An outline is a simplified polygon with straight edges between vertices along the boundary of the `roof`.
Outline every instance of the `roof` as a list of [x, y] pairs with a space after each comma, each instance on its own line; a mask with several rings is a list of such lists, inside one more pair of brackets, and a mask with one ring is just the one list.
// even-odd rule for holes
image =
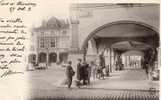
[[40, 30], [48, 30], [52, 29], [57, 30], [64, 29], [68, 29], [69, 28], [69, 24], [68, 20], [60, 19], [55, 18], [57, 17], [51, 17], [50, 19], [46, 21], [47, 20], [43, 20], [41, 26], [33, 29], [37, 31]]

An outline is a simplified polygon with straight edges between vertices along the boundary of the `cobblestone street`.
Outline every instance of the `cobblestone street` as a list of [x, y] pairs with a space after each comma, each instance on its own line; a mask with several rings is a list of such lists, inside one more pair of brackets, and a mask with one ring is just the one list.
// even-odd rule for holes
[[59, 99], [64, 100], [95, 100], [159, 100], [158, 93], [156, 93], [152, 94], [147, 91], [140, 91], [120, 90], [114, 90], [98, 89], [77, 89], [57, 88], [58, 89], [49, 90], [51, 91], [45, 90], [40, 90], [34, 91], [37, 93], [31, 94], [31, 100], [45, 100], [49, 99], [50, 100], [54, 99], [59, 100]]
[[[71, 89], [67, 89], [66, 86], [62, 85], [63, 80], [65, 79], [64, 70], [63, 68], [48, 68], [50, 69], [42, 70], [38, 70], [27, 73], [30, 75], [30, 82], [32, 85], [30, 97], [30, 99], [43, 99], [41, 100], [48, 99], [66, 99], [70, 100], [79, 99], [87, 100], [88, 99], [93, 100], [94, 98], [100, 100], [104, 100], [108, 98], [108, 100], [159, 100], [159, 93], [158, 91], [159, 87], [159, 83], [157, 82], [152, 82], [148, 81], [144, 71], [139, 69], [131, 70], [117, 71], [110, 74], [110, 76], [103, 80], [91, 80], [91, 85], [86, 87], [81, 87], [79, 90], [76, 86], [75, 88], [74, 81]], [[149, 91], [149, 88], [156, 88], [156, 91], [152, 92]], [[130, 77], [133, 76], [133, 78]]]

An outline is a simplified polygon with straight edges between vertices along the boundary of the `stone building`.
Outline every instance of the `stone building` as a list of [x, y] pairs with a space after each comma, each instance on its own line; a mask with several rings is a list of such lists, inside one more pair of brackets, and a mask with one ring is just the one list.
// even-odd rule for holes
[[[159, 4], [148, 3], [150, 4], [142, 3], [135, 4], [135, 3], [130, 4], [122, 3], [118, 4], [100, 3], [102, 4], [94, 3], [82, 3], [78, 4], [74, 4], [70, 6], [70, 17], [75, 20], [76, 20], [77, 23], [73, 23], [72, 32], [72, 45], [74, 48], [78, 48], [77, 50], [83, 52], [79, 52], [71, 57], [69, 57], [70, 59], [75, 58], [84, 57], [81, 59], [85, 59], [88, 61], [92, 61], [96, 59], [97, 59], [100, 54], [103, 54], [105, 58], [106, 64], [110, 66], [111, 72], [113, 68], [115, 69], [116, 62], [119, 62], [119, 59], [126, 54], [128, 53], [125, 52], [134, 51], [139, 52], [139, 54], [142, 58], [146, 58], [151, 59], [151, 62], [158, 62], [157, 55], [158, 51], [160, 47], [159, 43], [160, 41], [160, 35], [159, 31], [160, 21], [160, 8], [159, 10], [160, 6]], [[132, 56], [134, 52], [130, 52], [127, 56]], [[150, 55], [150, 57], [146, 56]], [[127, 58], [129, 57], [124, 57]]]
[[[53, 17], [47, 21], [42, 21], [42, 26], [33, 30], [32, 40], [37, 42], [33, 42], [31, 48], [35, 52], [34, 55], [30, 56], [33, 60], [29, 61], [34, 63], [47, 62], [48, 65], [52, 62], [61, 62], [67, 60], [71, 60], [73, 65], [76, 66], [77, 60], [79, 58], [86, 60], [90, 62], [96, 60], [101, 53], [105, 57], [106, 65], [109, 65], [111, 70], [116, 68], [114, 67], [116, 62], [120, 62], [120, 58], [126, 54], [128, 54], [123, 58], [129, 58], [127, 56], [131, 56], [132, 53], [128, 53], [126, 52], [135, 51], [139, 53], [141, 57], [150, 59], [154, 62], [158, 62], [157, 56], [160, 46], [160, 35], [159, 31], [160, 21], [159, 16], [160, 18], [160, 5], [156, 4], [106, 4], [88, 4], [82, 3], [84, 4], [72, 4], [69, 8], [69, 14], [70, 20], [68, 21], [59, 20]], [[144, 56], [151, 55], [149, 58]]]
[[30, 52], [28, 57], [28, 61], [31, 65], [31, 63], [35, 65], [39, 65], [40, 63], [44, 63], [50, 66], [51, 65], [55, 63], [57, 63], [66, 62], [68, 58], [68, 52], [70, 45], [70, 35], [69, 24], [67, 20], [63, 20], [55, 18], [56, 17], [52, 17], [47, 21], [43, 21], [41, 26], [36, 28], [33, 28], [32, 30], [30, 48]]

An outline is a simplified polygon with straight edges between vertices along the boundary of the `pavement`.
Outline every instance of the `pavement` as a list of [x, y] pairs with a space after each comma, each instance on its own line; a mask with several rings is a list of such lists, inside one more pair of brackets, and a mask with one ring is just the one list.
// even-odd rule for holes
[[110, 76], [105, 78], [104, 80], [92, 79], [91, 78], [91, 83], [89, 86], [85, 86], [78, 89], [73, 82], [72, 87], [71, 89], [66, 88], [66, 87], [63, 83], [63, 82], [65, 78], [65, 68], [54, 67], [50, 67], [49, 69], [44, 70], [40, 70], [30, 71], [26, 73], [29, 75], [29, 82], [31, 87], [29, 91], [30, 91], [28, 98], [28, 99], [33, 100], [77, 100], [98, 100], [127, 100], [159, 100], [159, 81], [154, 81], [148, 80], [144, 70], [138, 69], [125, 70], [121, 71], [117, 71], [110, 73]]
[[[91, 80], [91, 84], [88, 86], [81, 87], [80, 89], [75, 86], [74, 82], [73, 80], [72, 88], [68, 89], [66, 85], [62, 84], [65, 78], [65, 68], [62, 68], [59, 66], [55, 67], [49, 67], [49, 69], [43, 70], [37, 70], [24, 72], [23, 74], [16, 74], [5, 76], [7, 77], [0, 78], [0, 98], [3, 98], [3, 100], [159, 100], [159, 81], [152, 81], [148, 80], [144, 70], [138, 69], [129, 70], [117, 71], [110, 73], [110, 76], [105, 78], [104, 80], [92, 79]], [[75, 81], [75, 76], [74, 79]]]

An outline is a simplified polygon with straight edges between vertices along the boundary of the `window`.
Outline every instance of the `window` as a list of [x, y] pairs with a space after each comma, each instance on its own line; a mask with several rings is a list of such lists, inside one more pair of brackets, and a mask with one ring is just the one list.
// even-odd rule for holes
[[43, 42], [45, 42], [43, 37], [40, 37], [40, 48], [44, 48], [45, 47], [45, 43]]
[[57, 38], [53, 37], [51, 39], [51, 47], [56, 47], [56, 39]]

